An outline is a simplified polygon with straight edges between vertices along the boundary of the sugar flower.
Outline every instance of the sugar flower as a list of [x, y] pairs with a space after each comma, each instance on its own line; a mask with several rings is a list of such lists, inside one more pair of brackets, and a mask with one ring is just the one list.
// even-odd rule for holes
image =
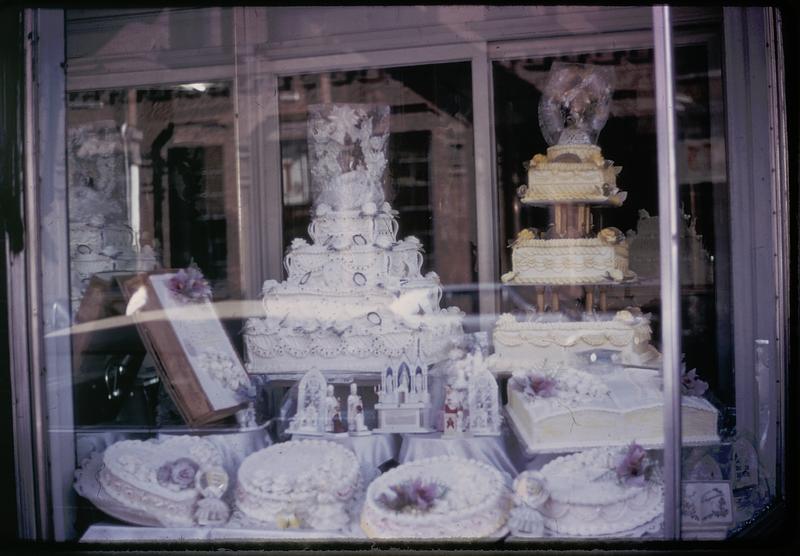
[[185, 269], [180, 270], [170, 278], [167, 286], [170, 292], [186, 300], [193, 301], [198, 301], [210, 298], [212, 293], [210, 285], [198, 267], [194, 263]]
[[627, 486], [644, 486], [647, 471], [649, 467], [649, 462], [646, 452], [643, 447], [634, 442], [628, 446], [627, 450], [616, 463], [615, 469], [618, 479]]

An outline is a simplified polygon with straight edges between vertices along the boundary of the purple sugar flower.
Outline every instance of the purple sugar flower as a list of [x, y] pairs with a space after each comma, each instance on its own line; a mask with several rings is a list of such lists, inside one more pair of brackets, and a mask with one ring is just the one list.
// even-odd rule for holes
[[195, 462], [188, 458], [180, 458], [172, 462], [171, 474], [170, 477], [171, 482], [177, 485], [182, 489], [191, 487], [194, 484], [195, 476], [199, 467]]
[[168, 289], [174, 294], [185, 298], [194, 301], [210, 298], [212, 293], [211, 289], [209, 284], [198, 267], [193, 264], [185, 269], [181, 269], [175, 275], [171, 277], [168, 283]]
[[702, 396], [708, 388], [708, 383], [700, 379], [696, 374], [696, 369], [693, 369], [688, 372], [684, 372], [681, 378], [681, 391], [683, 395], [696, 396]]
[[437, 484], [432, 482], [429, 483], [417, 478], [411, 481], [391, 486], [390, 489], [393, 494], [383, 493], [378, 497], [378, 501], [388, 508], [399, 512], [409, 508], [415, 509], [419, 511], [426, 511], [432, 507], [435, 501], [443, 496], [445, 492], [444, 488]]
[[647, 454], [643, 447], [634, 442], [629, 445], [626, 455], [621, 457], [616, 466], [615, 470], [620, 481], [627, 486], [644, 486], [647, 471], [649, 464], [647, 458]]
[[172, 471], [172, 463], [166, 463], [158, 468], [156, 476], [158, 483], [163, 486], [167, 486], [170, 482]]
[[511, 377], [513, 382], [512, 386], [526, 395], [531, 398], [540, 397], [545, 398], [552, 397], [556, 395], [557, 384], [555, 380], [546, 376], [539, 374], [533, 373], [528, 375]]

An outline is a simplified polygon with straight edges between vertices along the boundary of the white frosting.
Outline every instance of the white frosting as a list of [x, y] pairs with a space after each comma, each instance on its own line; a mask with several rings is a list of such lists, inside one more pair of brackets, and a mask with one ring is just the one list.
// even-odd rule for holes
[[[299, 526], [323, 529], [334, 523], [341, 525], [341, 521], [332, 519], [335, 513], [347, 514], [347, 506], [354, 496], [360, 480], [358, 460], [353, 452], [333, 442], [321, 440], [302, 440], [276, 444], [248, 456], [239, 467], [236, 497], [237, 507], [247, 516], [267, 524], [279, 525], [281, 519], [294, 518]], [[320, 514], [319, 504], [325, 506]]]
[[103, 467], [98, 478], [101, 485], [112, 498], [129, 507], [145, 511], [167, 526], [191, 526], [194, 522], [195, 505], [200, 495], [197, 489], [193, 486], [179, 490], [160, 484], [157, 478], [158, 468], [181, 458], [192, 460], [198, 468], [221, 467], [223, 462], [222, 454], [212, 443], [202, 438], [187, 436], [176, 436], [163, 441], [124, 440], [108, 446], [103, 456]]
[[519, 361], [534, 365], [546, 363], [553, 365], [563, 362], [572, 363], [581, 351], [604, 349], [617, 351], [619, 363], [631, 365], [660, 365], [660, 353], [650, 344], [651, 332], [649, 317], [633, 315], [630, 311], [620, 311], [614, 314], [602, 313], [584, 316], [584, 320], [576, 321], [567, 320], [561, 313], [546, 313], [533, 320], [519, 322], [510, 314], [503, 314], [498, 320], [493, 331], [493, 340], [496, 357], [494, 361], [495, 372], [502, 371], [504, 366]]
[[[370, 538], [479, 538], [487, 536], [501, 529], [506, 523], [511, 504], [511, 493], [498, 469], [480, 462], [453, 456], [441, 456], [417, 460], [401, 465], [383, 474], [369, 485], [361, 518], [361, 527]], [[444, 492], [426, 511], [412, 510], [395, 511], [379, 501], [382, 494], [390, 494], [390, 487], [416, 479], [440, 485]]]
[[556, 145], [548, 148], [547, 157], [537, 155], [531, 161], [528, 172], [528, 186], [523, 188], [521, 199], [523, 203], [540, 205], [558, 203], [582, 203], [620, 205], [625, 201], [626, 193], [620, 191], [616, 185], [616, 177], [622, 167], [616, 167], [609, 161], [604, 160], [599, 147], [592, 145]]
[[517, 240], [512, 247], [512, 271], [502, 276], [502, 282], [513, 283], [549, 285], [582, 285], [614, 283], [635, 278], [628, 267], [628, 244], [624, 241], [618, 244], [611, 244], [599, 238], [588, 238], [584, 239], [533, 239]]
[[[509, 380], [507, 413], [519, 435], [532, 452], [562, 452], [597, 446], [620, 445], [632, 439], [645, 446], [662, 446], [664, 441], [663, 430], [663, 401], [662, 382], [658, 371], [618, 367], [613, 371], [598, 376], [568, 368], [552, 369], [540, 373], [557, 381], [552, 397], [530, 396], [514, 387], [514, 380]], [[682, 401], [683, 442], [687, 445], [718, 442], [717, 429], [718, 411], [708, 401], [701, 397], [683, 396]]]
[[546, 482], [550, 496], [539, 508], [544, 518], [545, 528], [557, 535], [572, 536], [589, 536], [622, 534], [663, 516], [663, 483], [658, 465], [654, 462], [642, 485], [626, 484], [618, 478], [615, 470], [616, 464], [628, 448], [610, 448], [604, 447], [557, 458], [541, 468], [541, 475]]
[[[377, 372], [400, 359], [415, 360], [419, 356], [426, 365], [445, 360], [454, 339], [462, 333], [461, 322], [464, 313], [455, 308], [440, 310], [441, 286], [435, 273], [421, 274], [422, 255], [420, 241], [413, 237], [394, 242], [396, 223], [389, 204], [366, 203], [359, 211], [335, 211], [321, 204], [309, 230], [315, 243], [309, 244], [300, 238], [294, 241], [286, 256], [287, 280], [281, 283], [269, 280], [263, 286], [263, 302], [266, 318], [249, 319], [244, 330], [248, 371], [258, 373], [304, 372], [311, 367], [360, 372]], [[356, 230], [369, 242], [353, 243], [351, 232]]]

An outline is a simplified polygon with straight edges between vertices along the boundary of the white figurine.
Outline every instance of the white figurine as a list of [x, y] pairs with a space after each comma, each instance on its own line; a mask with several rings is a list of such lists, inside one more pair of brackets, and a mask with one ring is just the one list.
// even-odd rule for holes
[[463, 418], [462, 407], [458, 392], [447, 384], [445, 393], [443, 432], [445, 436], [457, 435]]
[[336, 399], [333, 395], [333, 384], [328, 384], [327, 394], [325, 397], [325, 432], [333, 432], [333, 418], [339, 411], [338, 403]]
[[361, 398], [357, 393], [357, 385], [355, 382], [350, 384], [350, 393], [347, 399], [347, 420], [348, 430], [352, 432], [352, 431], [356, 430], [355, 424], [356, 412], [356, 407], [361, 405]]

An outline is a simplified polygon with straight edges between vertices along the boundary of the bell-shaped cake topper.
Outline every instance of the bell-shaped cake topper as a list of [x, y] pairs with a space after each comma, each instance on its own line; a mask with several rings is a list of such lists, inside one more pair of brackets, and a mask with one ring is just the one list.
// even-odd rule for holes
[[595, 144], [599, 134], [608, 119], [614, 85], [614, 71], [612, 67], [583, 64], [554, 62], [539, 103], [539, 120], [541, 131], [548, 144]]
[[388, 105], [350, 104], [324, 104], [309, 106], [308, 135], [312, 193], [315, 206], [325, 204], [336, 210], [351, 210], [359, 208], [369, 201], [379, 207], [384, 200], [383, 183], [387, 161], [386, 152], [388, 143], [390, 110]]

